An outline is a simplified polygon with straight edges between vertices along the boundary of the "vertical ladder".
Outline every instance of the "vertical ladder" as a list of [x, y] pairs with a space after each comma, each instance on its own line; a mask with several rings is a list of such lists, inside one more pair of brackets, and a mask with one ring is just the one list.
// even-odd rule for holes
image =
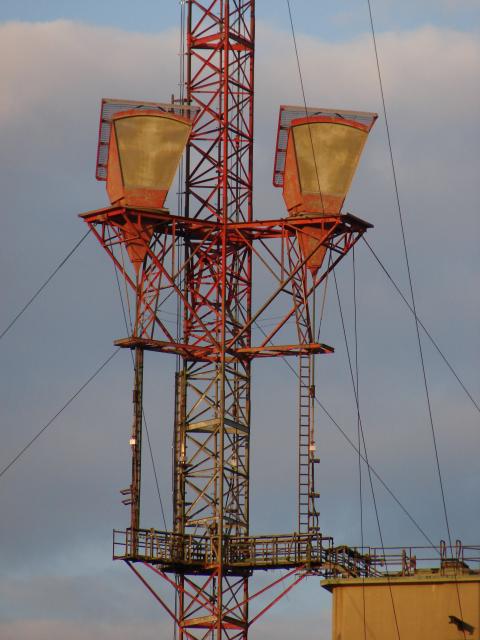
[[298, 421], [299, 429], [298, 433], [299, 441], [298, 474], [299, 481], [298, 490], [298, 525], [300, 533], [308, 532], [309, 526], [309, 511], [310, 475], [309, 454], [311, 423], [310, 382], [310, 356], [302, 354], [299, 358], [299, 392]]
[[316, 456], [316, 448], [314, 436], [314, 406], [315, 396], [314, 373], [314, 357], [310, 355], [299, 355], [299, 404], [298, 408], [299, 444], [298, 471], [299, 480], [298, 491], [298, 525], [300, 533], [307, 533], [319, 530], [319, 512], [317, 506], [317, 500], [319, 496], [315, 489], [315, 467], [319, 460]]
[[[298, 529], [299, 533], [306, 533], [318, 531], [319, 527], [319, 512], [316, 505], [319, 495], [315, 490], [315, 467], [319, 460], [316, 456], [316, 449], [314, 436], [315, 370], [314, 354], [304, 353], [298, 356], [299, 368], [298, 374], [299, 384], [298, 425]], [[298, 339], [300, 344], [310, 344], [314, 342], [314, 330], [307, 292], [308, 267], [304, 266], [291, 280], [293, 298], [295, 305], [295, 311]], [[302, 256], [297, 254], [299, 260]]]

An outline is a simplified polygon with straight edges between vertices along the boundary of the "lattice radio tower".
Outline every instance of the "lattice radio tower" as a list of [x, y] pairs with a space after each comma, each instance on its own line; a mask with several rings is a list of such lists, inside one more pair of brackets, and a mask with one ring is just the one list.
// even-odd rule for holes
[[[166, 104], [103, 100], [96, 177], [105, 181], [112, 206], [82, 215], [115, 264], [136, 299], [132, 335], [115, 343], [134, 352], [134, 414], [131, 438], [132, 480], [123, 497], [132, 510], [128, 529], [114, 532], [114, 557], [123, 559], [175, 622], [178, 639], [246, 639], [252, 625], [293, 586], [311, 574], [329, 575], [344, 561], [333, 548], [332, 539], [320, 534], [315, 483], [314, 398], [314, 355], [334, 351], [319, 342], [315, 332], [314, 292], [370, 225], [340, 211], [375, 114], [281, 106], [273, 183], [282, 189], [289, 216], [255, 221], [252, 210], [255, 16], [253, 0], [186, 1], [185, 97]], [[298, 532], [275, 536], [251, 536], [249, 512], [251, 367], [255, 358], [297, 357], [300, 402], [298, 407], [299, 449]], [[176, 356], [173, 482], [173, 526], [170, 532], [141, 527], [140, 513], [143, 415], [143, 367], [145, 351]], [[185, 190], [183, 210], [171, 212], [163, 205], [184, 151]], [[252, 270], [263, 269], [273, 280], [270, 292], [254, 308], [252, 296]], [[283, 569], [283, 573], [260, 591], [249, 593], [249, 579], [256, 570]], [[274, 310], [279, 323], [261, 335], [256, 328], [258, 321]], [[178, 310], [181, 321], [175, 334], [164, 319], [164, 310]], [[177, 606], [171, 606], [157, 586], [158, 580], [172, 586]], [[264, 600], [273, 585], [278, 587], [270, 602]]]

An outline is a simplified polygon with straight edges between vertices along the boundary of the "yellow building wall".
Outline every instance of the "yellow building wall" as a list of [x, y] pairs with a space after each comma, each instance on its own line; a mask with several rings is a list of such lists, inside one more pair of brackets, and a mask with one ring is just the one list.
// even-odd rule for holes
[[[333, 619], [332, 640], [365, 640], [364, 627], [364, 600], [365, 610], [366, 640], [398, 640], [392, 602], [393, 598], [399, 631], [400, 640], [475, 640], [480, 640], [480, 575], [475, 577], [467, 576], [458, 576], [456, 585], [452, 578], [427, 578], [421, 579], [414, 577], [391, 578], [390, 584], [384, 579], [371, 578], [365, 579], [362, 587], [362, 578], [327, 580], [322, 584], [333, 593]], [[474, 631], [462, 631], [450, 622], [449, 616], [455, 616], [472, 627]]]

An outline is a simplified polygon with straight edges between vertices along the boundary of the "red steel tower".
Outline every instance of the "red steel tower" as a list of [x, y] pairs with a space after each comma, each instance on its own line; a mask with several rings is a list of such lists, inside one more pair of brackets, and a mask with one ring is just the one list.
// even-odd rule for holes
[[[333, 352], [315, 336], [315, 291], [370, 225], [340, 211], [375, 114], [281, 107], [273, 184], [282, 188], [289, 216], [255, 221], [252, 210], [255, 6], [254, 0], [191, 0], [186, 3], [185, 99], [171, 104], [103, 100], [96, 177], [106, 181], [112, 206], [82, 215], [112, 259], [136, 299], [131, 335], [115, 343], [135, 352], [134, 415], [131, 439], [133, 480], [123, 494], [132, 511], [128, 529], [114, 532], [114, 556], [125, 561], [174, 620], [180, 639], [245, 639], [255, 621], [297, 583], [313, 573], [328, 575], [347, 562], [319, 530], [314, 468], [317, 461], [313, 431], [314, 354]], [[296, 356], [299, 362], [299, 527], [296, 533], [272, 536], [251, 536], [249, 515], [251, 366], [254, 359]], [[143, 416], [143, 365], [145, 351], [176, 356], [173, 476], [173, 525], [170, 532], [141, 527], [140, 510]], [[185, 147], [185, 191], [182, 211], [171, 212], [163, 206]], [[284, 569], [286, 573], [255, 593], [249, 593], [249, 579], [256, 570]], [[252, 269], [264, 269], [273, 282], [270, 293], [252, 298]], [[284, 591], [252, 613], [251, 603], [280, 583]], [[259, 318], [274, 311], [279, 322], [267, 332], [257, 330]], [[173, 588], [177, 606], [172, 607], [156, 587], [157, 578]], [[162, 314], [169, 309], [178, 315], [177, 331], [172, 331]]]

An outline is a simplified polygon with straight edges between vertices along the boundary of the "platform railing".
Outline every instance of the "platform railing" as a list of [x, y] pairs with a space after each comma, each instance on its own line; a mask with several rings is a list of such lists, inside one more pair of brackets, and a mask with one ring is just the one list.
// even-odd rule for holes
[[[224, 562], [227, 567], [252, 570], [258, 568], [286, 568], [298, 566], [319, 567], [329, 560], [333, 542], [332, 538], [316, 534], [293, 534], [284, 535], [245, 537], [224, 537], [224, 549], [223, 554]], [[216, 536], [206, 537], [190, 535], [183, 535], [151, 529], [133, 531], [129, 529], [125, 531], [114, 531], [113, 546], [113, 559], [125, 559], [155, 563], [170, 567], [190, 566], [194, 569], [206, 568], [215, 562], [217, 543]]]
[[291, 567], [303, 565], [310, 566], [319, 566], [324, 564], [333, 545], [333, 539], [319, 534], [295, 534], [268, 536], [258, 536], [245, 538], [237, 537], [229, 538], [226, 547], [226, 555], [227, 563], [233, 566], [248, 566], [254, 568], [258, 568], [275, 566], [282, 567]]
[[338, 573], [354, 577], [359, 576], [370, 577], [392, 575], [412, 576], [422, 570], [436, 571], [439, 575], [462, 574], [480, 571], [480, 546], [464, 545], [458, 539], [454, 545], [449, 546], [442, 540], [438, 546], [396, 547], [371, 547], [355, 548], [344, 546], [334, 547], [331, 552], [332, 565], [338, 566]]
[[[315, 534], [293, 534], [241, 537], [224, 537], [223, 560], [226, 567], [235, 570], [250, 570], [270, 568], [292, 568], [297, 567], [320, 572], [323, 576], [368, 577], [381, 577], [387, 575], [413, 576], [423, 568], [437, 571], [441, 575], [476, 572], [480, 571], [480, 546], [464, 546], [459, 540], [454, 546], [448, 547], [443, 540], [438, 547], [371, 547], [355, 548], [344, 545], [333, 547], [333, 538]], [[114, 531], [113, 548], [114, 559], [148, 562], [179, 570], [191, 568], [196, 571], [206, 570], [215, 563], [218, 544], [216, 537], [185, 535], [151, 529], [129, 530], [124, 531]]]
[[113, 559], [127, 559], [155, 562], [168, 565], [185, 564], [199, 565], [203, 566], [212, 562], [214, 557], [212, 540], [204, 537], [185, 535], [151, 529], [147, 530], [139, 529], [134, 532], [130, 529], [121, 531], [115, 530], [113, 541]]

